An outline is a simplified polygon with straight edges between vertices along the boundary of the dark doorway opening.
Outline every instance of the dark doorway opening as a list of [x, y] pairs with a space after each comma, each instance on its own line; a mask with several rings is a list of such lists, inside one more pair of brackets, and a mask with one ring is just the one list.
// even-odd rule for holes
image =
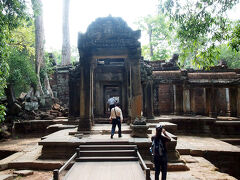
[[107, 102], [110, 97], [114, 97], [115, 98], [117, 102], [121, 104], [122, 100], [121, 89], [119, 85], [108, 85], [104, 86], [104, 113], [108, 115], [110, 114], [110, 110], [108, 105]]

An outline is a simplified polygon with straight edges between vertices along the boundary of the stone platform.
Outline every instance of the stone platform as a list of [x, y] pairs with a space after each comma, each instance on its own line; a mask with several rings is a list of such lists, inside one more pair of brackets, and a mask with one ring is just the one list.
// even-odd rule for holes
[[[122, 138], [115, 137], [111, 141], [109, 134], [105, 134], [101, 135], [97, 134], [84, 134], [82, 139], [72, 136], [68, 134], [76, 129], [65, 129], [67, 130], [62, 130], [44, 137], [41, 139], [37, 138], [12, 140], [0, 143], [0, 150], [7, 150], [16, 151], [16, 153], [0, 161], [0, 167], [3, 169], [15, 168], [16, 169], [27, 169], [50, 170], [60, 168], [65, 161], [67, 157], [61, 157], [61, 159], [55, 159], [50, 157], [50, 159], [40, 159], [42, 151], [42, 145], [38, 145], [38, 142], [43, 142], [53, 147], [55, 141], [55, 149], [56, 151], [59, 145], [67, 145], [64, 143], [67, 143], [69, 147], [77, 146], [82, 143], [89, 142], [113, 141], [119, 143], [128, 141], [136, 143], [140, 146], [150, 142], [148, 138], [132, 138], [127, 134], [123, 134]], [[168, 176], [169, 180], [181, 179], [185, 180], [204, 179], [213, 179], [211, 180], [220, 179], [235, 180], [237, 179], [225, 174], [217, 171], [218, 169], [206, 159], [212, 156], [211, 163], [216, 159], [220, 164], [222, 162], [220, 170], [226, 172], [226, 168], [230, 164], [223, 164], [223, 162], [229, 163], [231, 159], [232, 167], [237, 160], [236, 157], [240, 157], [238, 148], [237, 147], [213, 138], [200, 137], [196, 136], [178, 136], [177, 149], [180, 153], [188, 155], [181, 155], [181, 159], [186, 162], [186, 165], [191, 169], [188, 171], [176, 171], [176, 166], [173, 173], [170, 170], [173, 166], [170, 164]], [[95, 131], [100, 129], [111, 128], [110, 123], [108, 126], [96, 127]], [[235, 169], [240, 166], [235, 165]], [[153, 129], [152, 134], [156, 133]], [[152, 170], [152, 178], [154, 173]]]
[[[97, 142], [102, 141], [103, 143], [112, 142], [119, 143], [123, 142], [123, 143], [127, 142], [130, 144], [136, 144], [142, 156], [146, 159], [152, 159], [150, 154], [149, 149], [151, 145], [151, 141], [150, 137], [156, 132], [151, 130], [148, 138], [135, 138], [131, 137], [128, 131], [130, 130], [128, 125], [123, 124], [122, 129], [123, 133], [122, 134], [122, 138], [118, 138], [117, 133], [115, 135], [113, 139], [110, 139], [111, 124], [108, 125], [95, 125], [92, 130], [90, 134], [84, 134], [82, 138], [74, 137], [74, 134], [78, 133], [77, 128], [61, 130], [59, 131], [43, 137], [39, 144], [43, 146], [42, 149], [42, 154], [40, 158], [43, 159], [56, 158], [54, 159], [63, 158], [70, 158], [72, 154], [74, 154], [75, 150], [79, 145], [92, 142]], [[168, 143], [169, 159], [170, 161], [177, 162], [179, 161], [179, 157], [178, 152], [175, 151], [177, 140], [176, 136], [175, 136], [170, 133], [167, 134], [172, 138], [172, 141]]]
[[240, 164], [240, 148], [236, 146], [230, 144], [217, 139], [208, 137], [190, 136], [178, 136], [178, 143], [176, 148], [182, 156], [183, 155], [187, 155], [204, 157], [205, 158], [215, 165], [222, 172], [224, 172], [232, 175], [240, 179], [240, 174], [239, 170]]
[[206, 117], [208, 116], [194, 115], [188, 115], [190, 116], [184, 115], [181, 116], [177, 115], [160, 115], [162, 116], [155, 117], [152, 119], [148, 119], [147, 121], [148, 123], [167, 122], [177, 125], [177, 131], [173, 132], [176, 134], [187, 134], [192, 135], [192, 134], [204, 136], [208, 136], [223, 137], [227, 136], [228, 137], [239, 137], [240, 135], [239, 126], [240, 128], [240, 118], [234, 117], [226, 117], [220, 116], [216, 118]]

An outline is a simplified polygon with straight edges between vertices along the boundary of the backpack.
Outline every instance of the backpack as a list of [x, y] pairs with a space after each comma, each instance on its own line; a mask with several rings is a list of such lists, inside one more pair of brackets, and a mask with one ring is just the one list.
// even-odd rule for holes
[[158, 155], [161, 156], [163, 155], [163, 148], [164, 150], [163, 145], [161, 140], [159, 140], [158, 145], [155, 141], [155, 137], [154, 140], [153, 139], [152, 144], [150, 148], [150, 152], [152, 156]]

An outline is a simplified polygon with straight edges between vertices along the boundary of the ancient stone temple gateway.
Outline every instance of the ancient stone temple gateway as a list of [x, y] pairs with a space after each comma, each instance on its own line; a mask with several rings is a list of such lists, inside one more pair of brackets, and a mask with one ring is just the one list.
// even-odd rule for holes
[[[129, 119], [129, 122], [142, 115], [148, 118], [164, 114], [193, 114], [206, 115], [212, 117], [219, 115], [230, 116], [240, 116], [240, 84], [239, 75], [240, 71], [229, 69], [223, 64], [213, 68], [209, 71], [199, 70], [181, 70], [177, 65], [178, 55], [173, 55], [173, 57], [169, 62], [161, 61], [144, 61], [141, 57], [141, 46], [138, 40], [140, 37], [140, 31], [134, 31], [120, 18], [106, 17], [96, 19], [88, 28], [85, 34], [79, 33], [78, 42], [78, 47], [80, 55], [79, 63], [70, 70], [69, 75], [67, 71], [58, 71], [58, 77], [64, 76], [67, 81], [69, 76], [69, 91], [65, 88], [65, 94], [69, 94], [69, 111], [70, 119], [79, 119], [79, 128], [85, 130], [91, 128], [91, 125], [95, 119], [109, 116], [106, 103], [109, 96], [114, 96], [118, 98], [121, 105], [125, 119]], [[59, 96], [64, 102], [68, 101], [68, 96]], [[56, 90], [59, 95], [59, 90]]]
[[78, 41], [78, 47], [80, 55], [80, 61], [76, 68], [70, 72], [69, 87], [70, 92], [69, 101], [70, 116], [79, 117], [80, 119], [80, 123], [79, 128], [90, 128], [91, 121], [95, 118], [100, 117], [106, 117], [108, 111], [106, 103], [108, 98], [111, 96], [117, 97], [122, 105], [122, 109], [125, 117], [129, 116], [133, 119], [141, 115], [142, 103], [140, 68], [141, 48], [138, 40], [140, 37], [140, 31], [132, 31], [121, 18], [116, 18], [108, 17], [106, 18], [99, 18], [89, 26], [87, 32], [84, 34], [79, 34]]
[[[178, 55], [174, 54], [170, 60], [148, 61], [141, 58], [140, 31], [132, 31], [121, 18], [110, 17], [96, 19], [88, 28], [85, 34], [80, 33], [78, 39], [78, 48], [80, 56], [79, 62], [72, 66], [64, 67], [57, 67], [52, 80], [52, 85], [54, 93], [69, 110], [69, 117], [57, 117], [53, 120], [37, 120], [18, 122], [14, 125], [16, 134], [25, 134], [40, 132], [42, 137], [35, 152], [36, 156], [30, 151], [23, 157], [32, 156], [35, 161], [29, 162], [20, 156], [15, 162], [10, 163], [10, 167], [27, 168], [35, 168], [39, 166], [43, 169], [53, 170], [53, 179], [58, 180], [62, 178], [66, 180], [79, 179], [79, 177], [93, 180], [120, 179], [149, 179], [154, 176], [154, 167], [151, 161], [152, 157], [149, 149], [152, 144], [151, 137], [155, 135], [156, 125], [162, 124], [172, 141], [167, 143], [168, 157], [168, 168], [172, 173], [172, 177], [176, 177], [176, 171], [182, 171], [183, 180], [187, 177], [206, 178], [213, 177], [217, 179], [233, 176], [239, 179], [240, 153], [240, 81], [239, 76], [240, 70], [230, 69], [223, 63], [207, 71], [205, 70], [180, 69], [178, 65]], [[111, 128], [109, 121], [109, 111], [106, 101], [112, 95], [120, 102], [125, 121], [122, 125], [122, 138], [116, 136], [112, 139], [110, 138]], [[60, 166], [59, 162], [51, 160], [66, 160], [65, 164]], [[66, 174], [62, 173], [72, 164], [73, 164]], [[207, 160], [212, 165], [205, 169]], [[212, 174], [216, 166], [221, 173], [216, 171]]]

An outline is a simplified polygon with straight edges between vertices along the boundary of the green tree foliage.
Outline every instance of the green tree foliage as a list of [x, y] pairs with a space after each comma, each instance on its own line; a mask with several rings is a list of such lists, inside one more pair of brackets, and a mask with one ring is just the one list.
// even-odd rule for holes
[[229, 68], [240, 68], [240, 52], [238, 51], [233, 51], [231, 47], [230, 47], [226, 44], [224, 44], [218, 47], [217, 48], [219, 52], [219, 54], [216, 64], [218, 64], [220, 60], [224, 60], [227, 64]]
[[[5, 1], [0, 1], [0, 97], [1, 99], [4, 95], [4, 89], [6, 86], [6, 81], [8, 74], [8, 69], [9, 69], [7, 61], [6, 62], [8, 55], [8, 43], [11, 36], [12, 31], [18, 27], [21, 23], [23, 19], [27, 17], [25, 9], [26, 9], [25, 2], [24, 0], [3, 0]], [[4, 105], [0, 105], [0, 121], [4, 120], [5, 111], [5, 107]]]
[[27, 22], [23, 22], [21, 26], [14, 30], [12, 34], [9, 46], [9, 56], [7, 59], [7, 61], [9, 65], [9, 76], [7, 80], [7, 83], [11, 84], [13, 87], [17, 96], [22, 92], [26, 92], [28, 91], [30, 87], [32, 87], [36, 88], [37, 80], [37, 79], [34, 68], [34, 54], [35, 50], [34, 45], [35, 40], [34, 31], [34, 27], [33, 22], [29, 21]]
[[159, 10], [167, 16], [173, 21], [172, 27], [176, 27], [177, 37], [180, 42], [181, 55], [180, 57], [183, 64], [186, 59], [192, 60], [191, 64], [199, 67], [208, 66], [214, 65], [215, 60], [219, 57], [219, 52], [216, 46], [224, 42], [228, 39], [228, 35], [229, 21], [225, 17], [225, 12], [230, 9], [240, 1], [236, 0], [229, 1], [221, 0], [180, 0], [176, 1], [172, 0], [159, 0]]
[[233, 29], [232, 35], [230, 37], [230, 45], [232, 49], [237, 51], [238, 53], [240, 50], [240, 20], [238, 20], [235, 24], [234, 28]]
[[176, 43], [175, 36], [173, 31], [171, 31], [170, 22], [163, 14], [158, 14], [160, 15], [150, 16], [150, 15], [146, 17], [140, 18], [137, 23], [140, 29], [148, 34], [149, 40], [149, 44], [147, 45], [143, 45], [142, 47], [142, 51], [143, 55], [146, 59], [155, 60], [165, 59], [169, 58], [174, 51], [176, 51]]

